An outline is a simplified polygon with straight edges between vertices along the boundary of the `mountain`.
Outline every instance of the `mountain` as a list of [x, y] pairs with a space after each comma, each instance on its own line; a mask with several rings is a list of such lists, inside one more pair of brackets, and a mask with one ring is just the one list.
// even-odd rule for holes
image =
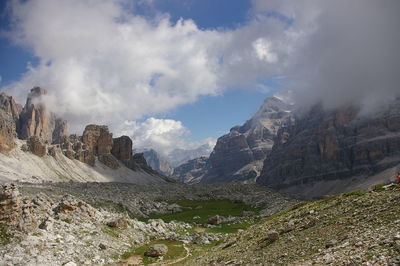
[[279, 128], [290, 120], [292, 106], [275, 97], [269, 97], [263, 103], [255, 115], [242, 126], [237, 126], [232, 128], [229, 133], [219, 138], [208, 160], [208, 168], [200, 183], [210, 183], [225, 182], [242, 181], [256, 178], [259, 174], [263, 166], [263, 162], [270, 152], [272, 148], [274, 140]]
[[144, 158], [145, 158], [147, 163], [151, 168], [160, 173], [167, 176], [171, 175], [173, 173], [173, 169], [169, 162], [154, 150], [150, 149], [151, 150], [145, 150], [143, 153]]
[[316, 105], [306, 112], [297, 112], [293, 122], [283, 127], [279, 130], [275, 144], [270, 155], [266, 158], [262, 172], [257, 183], [282, 191], [300, 195], [308, 198], [357, 189], [367, 188], [373, 185], [390, 181], [400, 169], [400, 98], [385, 106], [383, 106], [380, 111], [365, 113], [360, 106], [345, 106], [332, 110], [324, 110], [321, 105]]
[[195, 149], [176, 149], [172, 151], [172, 152], [168, 154], [167, 159], [174, 168], [179, 166], [184, 163], [188, 162], [190, 160], [204, 156], [207, 157], [209, 156], [213, 149], [215, 144], [214, 141], [210, 141], [207, 143], [202, 145]]
[[207, 171], [207, 164], [208, 158], [206, 157], [199, 157], [201, 158], [196, 158], [189, 161], [175, 168], [172, 175], [170, 177], [184, 183], [193, 184], [199, 183]]
[[82, 136], [73, 135], [67, 136], [67, 122], [57, 116], [49, 110], [46, 104], [47, 91], [37, 86], [31, 90], [24, 107], [16, 103], [12, 97], [1, 92], [0, 97], [0, 182], [6, 182], [16, 180], [30, 182], [53, 181], [81, 181], [120, 182], [147, 184], [163, 183], [172, 181], [152, 170], [145, 164], [143, 156], [132, 155], [132, 140], [126, 136], [113, 138], [106, 125], [87, 125]]

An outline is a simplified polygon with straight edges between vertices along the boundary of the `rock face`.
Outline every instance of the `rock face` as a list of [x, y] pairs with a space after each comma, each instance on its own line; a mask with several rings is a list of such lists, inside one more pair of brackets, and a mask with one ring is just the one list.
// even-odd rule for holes
[[12, 97], [7, 95], [3, 93], [0, 93], [0, 153], [6, 153], [15, 147], [15, 141], [14, 141], [17, 136], [17, 129], [19, 121], [19, 116], [21, 112], [22, 108], [19, 104], [16, 104]]
[[166, 159], [165, 159], [154, 150], [150, 149], [151, 150], [144, 151], [143, 154], [146, 160], [148, 165], [154, 170], [164, 175], [168, 176], [172, 174], [173, 170], [171, 166]]
[[119, 160], [124, 161], [131, 160], [132, 156], [132, 140], [127, 136], [121, 136], [121, 137], [113, 139], [113, 147], [111, 151], [112, 154]]
[[277, 133], [279, 128], [290, 120], [291, 114], [291, 106], [287, 104], [275, 97], [271, 97], [266, 99], [255, 115], [242, 126], [233, 127], [230, 131], [230, 133], [219, 138], [208, 160], [209, 169], [202, 179], [200, 183], [208, 183], [225, 182], [240, 181], [257, 178], [262, 168], [263, 162], [270, 152], [273, 145], [273, 140]]
[[113, 146], [113, 142], [112, 133], [110, 133], [107, 126], [101, 125], [87, 125], [83, 133], [82, 141], [87, 147], [89, 151], [96, 155], [110, 154]]
[[[257, 182], [272, 188], [309, 197], [342, 192], [352, 188], [359, 188], [363, 184], [388, 181], [387, 177], [395, 174], [396, 166], [400, 166], [400, 98], [378, 112], [367, 115], [360, 113], [360, 108], [356, 106], [348, 106], [333, 110], [326, 111], [320, 106], [315, 106], [308, 111], [296, 117], [294, 123], [284, 127], [279, 132], [272, 153], [266, 159], [262, 173]], [[393, 168], [393, 173], [389, 171], [388, 176], [379, 175], [382, 171]]]
[[170, 177], [184, 183], [193, 184], [199, 183], [200, 181], [203, 177], [207, 170], [207, 162], [208, 158], [206, 157], [201, 157], [189, 161], [181, 165], [174, 169], [173, 175]]

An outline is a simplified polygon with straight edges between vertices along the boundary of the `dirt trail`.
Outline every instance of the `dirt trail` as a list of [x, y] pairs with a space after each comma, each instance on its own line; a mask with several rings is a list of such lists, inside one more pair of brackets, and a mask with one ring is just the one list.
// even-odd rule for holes
[[123, 261], [124, 265], [142, 265], [142, 256], [135, 254], [131, 255], [130, 257]]

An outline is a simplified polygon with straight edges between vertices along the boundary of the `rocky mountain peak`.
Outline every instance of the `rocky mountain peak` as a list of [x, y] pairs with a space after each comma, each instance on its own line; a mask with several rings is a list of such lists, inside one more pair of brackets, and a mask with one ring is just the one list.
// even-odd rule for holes
[[254, 116], [243, 125], [232, 127], [229, 133], [219, 138], [209, 159], [208, 169], [201, 181], [203, 183], [228, 182], [240, 180], [245, 180], [257, 177], [262, 169], [263, 161], [272, 149], [275, 137], [280, 127], [286, 123], [291, 119], [291, 105], [288, 104], [275, 97], [269, 97], [263, 103]]

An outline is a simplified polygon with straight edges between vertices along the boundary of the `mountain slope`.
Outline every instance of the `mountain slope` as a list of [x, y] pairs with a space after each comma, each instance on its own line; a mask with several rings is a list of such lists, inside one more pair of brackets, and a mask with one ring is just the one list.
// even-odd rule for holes
[[199, 158], [193, 159], [175, 168], [173, 173], [171, 176], [171, 178], [175, 179], [181, 182], [189, 184], [195, 184], [200, 182], [207, 170], [207, 162], [208, 158], [206, 157], [201, 157]]
[[15, 181], [28, 182], [33, 182], [33, 183], [45, 181], [64, 182], [68, 181], [87, 182], [91, 181], [102, 182], [120, 182], [142, 184], [151, 184], [166, 183], [167, 181], [154, 174], [150, 174], [140, 168], [135, 171], [128, 168], [120, 162], [118, 169], [112, 169], [98, 161], [92, 166], [77, 160], [69, 159], [60, 152], [54, 156], [46, 155], [42, 157], [37, 156], [29, 152], [25, 152], [21, 150], [21, 146], [25, 144], [25, 141], [17, 140], [17, 148], [6, 155], [0, 153], [0, 183]]
[[315, 202], [306, 203], [266, 218], [259, 223], [231, 237], [224, 243], [209, 249], [199, 249], [191, 252], [196, 255], [186, 261], [184, 265], [326, 265], [398, 265], [400, 261], [399, 253], [400, 249], [400, 222], [398, 214], [400, 210], [400, 188], [398, 184], [385, 189], [379, 188], [370, 192], [356, 191]]
[[357, 188], [365, 188], [372, 185], [388, 181], [394, 178], [396, 172], [400, 170], [400, 98], [394, 102], [384, 107], [379, 111], [366, 115], [360, 112], [360, 107], [354, 106], [346, 106], [338, 109], [325, 111], [321, 106], [316, 106], [306, 113], [296, 117], [294, 123], [282, 128], [278, 134], [277, 140], [269, 157], [265, 160], [263, 170], [257, 182], [275, 189], [308, 197], [337, 193]]
[[219, 138], [208, 160], [209, 168], [207, 172], [202, 179], [200, 183], [211, 183], [224, 182], [241, 181], [254, 178], [258, 176], [262, 168], [263, 162], [272, 149], [273, 144], [273, 140], [279, 128], [289, 120], [290, 116], [291, 105], [287, 104], [275, 97], [269, 97], [264, 102], [255, 115], [242, 126], [233, 127], [230, 131], [230, 133]]

